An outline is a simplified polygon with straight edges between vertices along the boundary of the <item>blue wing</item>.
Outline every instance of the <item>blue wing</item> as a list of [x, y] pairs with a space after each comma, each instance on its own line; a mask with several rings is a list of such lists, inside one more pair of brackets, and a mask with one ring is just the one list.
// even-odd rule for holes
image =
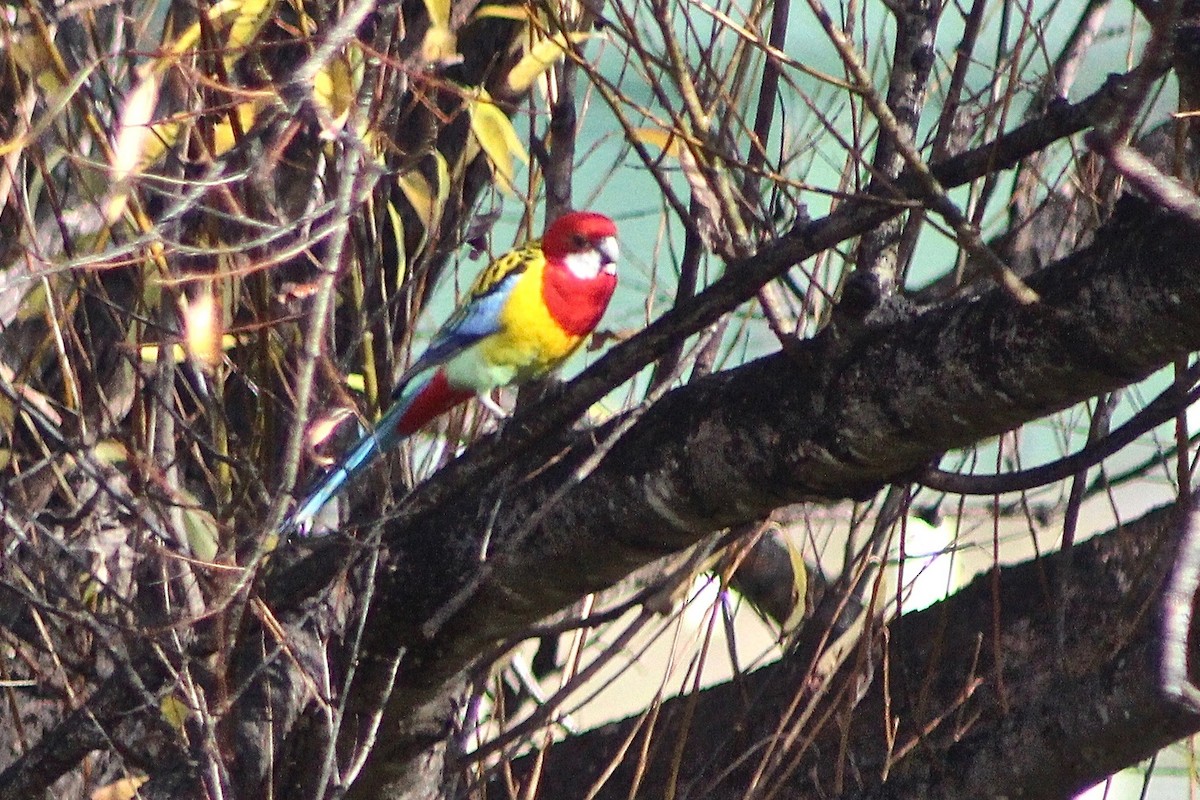
[[486, 293], [472, 296], [467, 302], [459, 307], [434, 336], [426, 350], [399, 379], [392, 393], [393, 398], [400, 397], [408, 383], [416, 376], [433, 366], [444, 364], [470, 345], [500, 330], [500, 317], [505, 304], [522, 271], [510, 271], [489, 287]]
[[433, 366], [444, 364], [464, 349], [483, 338], [499, 331], [501, 312], [514, 287], [531, 263], [543, 258], [540, 240], [531, 240], [521, 247], [508, 252], [492, 261], [477, 276], [465, 300], [440, 328], [425, 351], [399, 379], [392, 393], [393, 398], [400, 397], [408, 383], [416, 376]]

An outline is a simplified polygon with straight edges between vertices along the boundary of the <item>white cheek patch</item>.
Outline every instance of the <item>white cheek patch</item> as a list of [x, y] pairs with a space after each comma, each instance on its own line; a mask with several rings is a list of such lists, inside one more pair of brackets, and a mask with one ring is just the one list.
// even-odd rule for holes
[[589, 249], [585, 251], [566, 254], [564, 261], [569, 271], [577, 278], [583, 280], [590, 280], [596, 278], [600, 273], [603, 266], [600, 254], [594, 249]]

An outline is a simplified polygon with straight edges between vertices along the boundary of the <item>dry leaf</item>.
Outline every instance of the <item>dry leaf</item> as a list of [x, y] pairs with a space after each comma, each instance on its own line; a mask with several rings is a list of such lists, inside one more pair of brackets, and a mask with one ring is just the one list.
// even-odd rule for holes
[[131, 800], [137, 796], [137, 791], [149, 778], [145, 776], [124, 778], [96, 789], [89, 796], [91, 800]]
[[125, 100], [119, 120], [113, 148], [112, 178], [114, 187], [105, 206], [105, 220], [110, 225], [125, 211], [131, 186], [131, 179], [144, 161], [149, 143], [158, 141], [150, 124], [158, 101], [161, 77], [156, 71], [143, 69], [141, 79]]
[[539, 76], [564, 57], [568, 47], [568, 42], [579, 43], [593, 36], [586, 32], [575, 32], [567, 34], [561, 32], [547, 38], [542, 38], [534, 44], [509, 73], [507, 77], [507, 89], [514, 94], [522, 94], [528, 90]]
[[509, 193], [515, 193], [513, 179], [515, 175], [514, 158], [518, 159], [524, 163], [528, 163], [528, 156], [508, 116], [485, 95], [469, 102], [471, 128], [475, 139], [488, 157], [493, 167], [493, 172], [501, 189]]
[[219, 311], [215, 298], [210, 292], [204, 291], [193, 299], [181, 298], [180, 303], [184, 340], [187, 348], [194, 358], [204, 365], [213, 366], [220, 362], [222, 355], [222, 328]]

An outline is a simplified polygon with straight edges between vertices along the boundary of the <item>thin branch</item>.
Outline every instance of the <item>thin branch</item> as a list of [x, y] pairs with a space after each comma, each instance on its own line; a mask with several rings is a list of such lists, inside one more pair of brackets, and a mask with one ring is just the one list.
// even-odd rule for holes
[[1078, 452], [1045, 465], [1018, 471], [989, 476], [950, 473], [930, 468], [915, 479], [926, 488], [957, 494], [976, 495], [991, 495], [1029, 490], [1069, 478], [1083, 472], [1119, 451], [1149, 431], [1172, 420], [1181, 411], [1200, 399], [1200, 387], [1188, 389], [1200, 378], [1200, 364], [1193, 366], [1174, 383], [1129, 420], [1106, 437], [1090, 443]]

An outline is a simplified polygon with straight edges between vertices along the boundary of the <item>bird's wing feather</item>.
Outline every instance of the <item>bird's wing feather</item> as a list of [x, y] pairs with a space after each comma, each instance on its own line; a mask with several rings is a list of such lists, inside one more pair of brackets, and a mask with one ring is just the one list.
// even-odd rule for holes
[[414, 378], [431, 367], [443, 364], [472, 344], [500, 330], [501, 315], [508, 298], [521, 276], [536, 259], [542, 257], [539, 242], [533, 241], [494, 260], [477, 277], [468, 296], [436, 333], [425, 351], [398, 380], [392, 394], [393, 398], [399, 397]]

